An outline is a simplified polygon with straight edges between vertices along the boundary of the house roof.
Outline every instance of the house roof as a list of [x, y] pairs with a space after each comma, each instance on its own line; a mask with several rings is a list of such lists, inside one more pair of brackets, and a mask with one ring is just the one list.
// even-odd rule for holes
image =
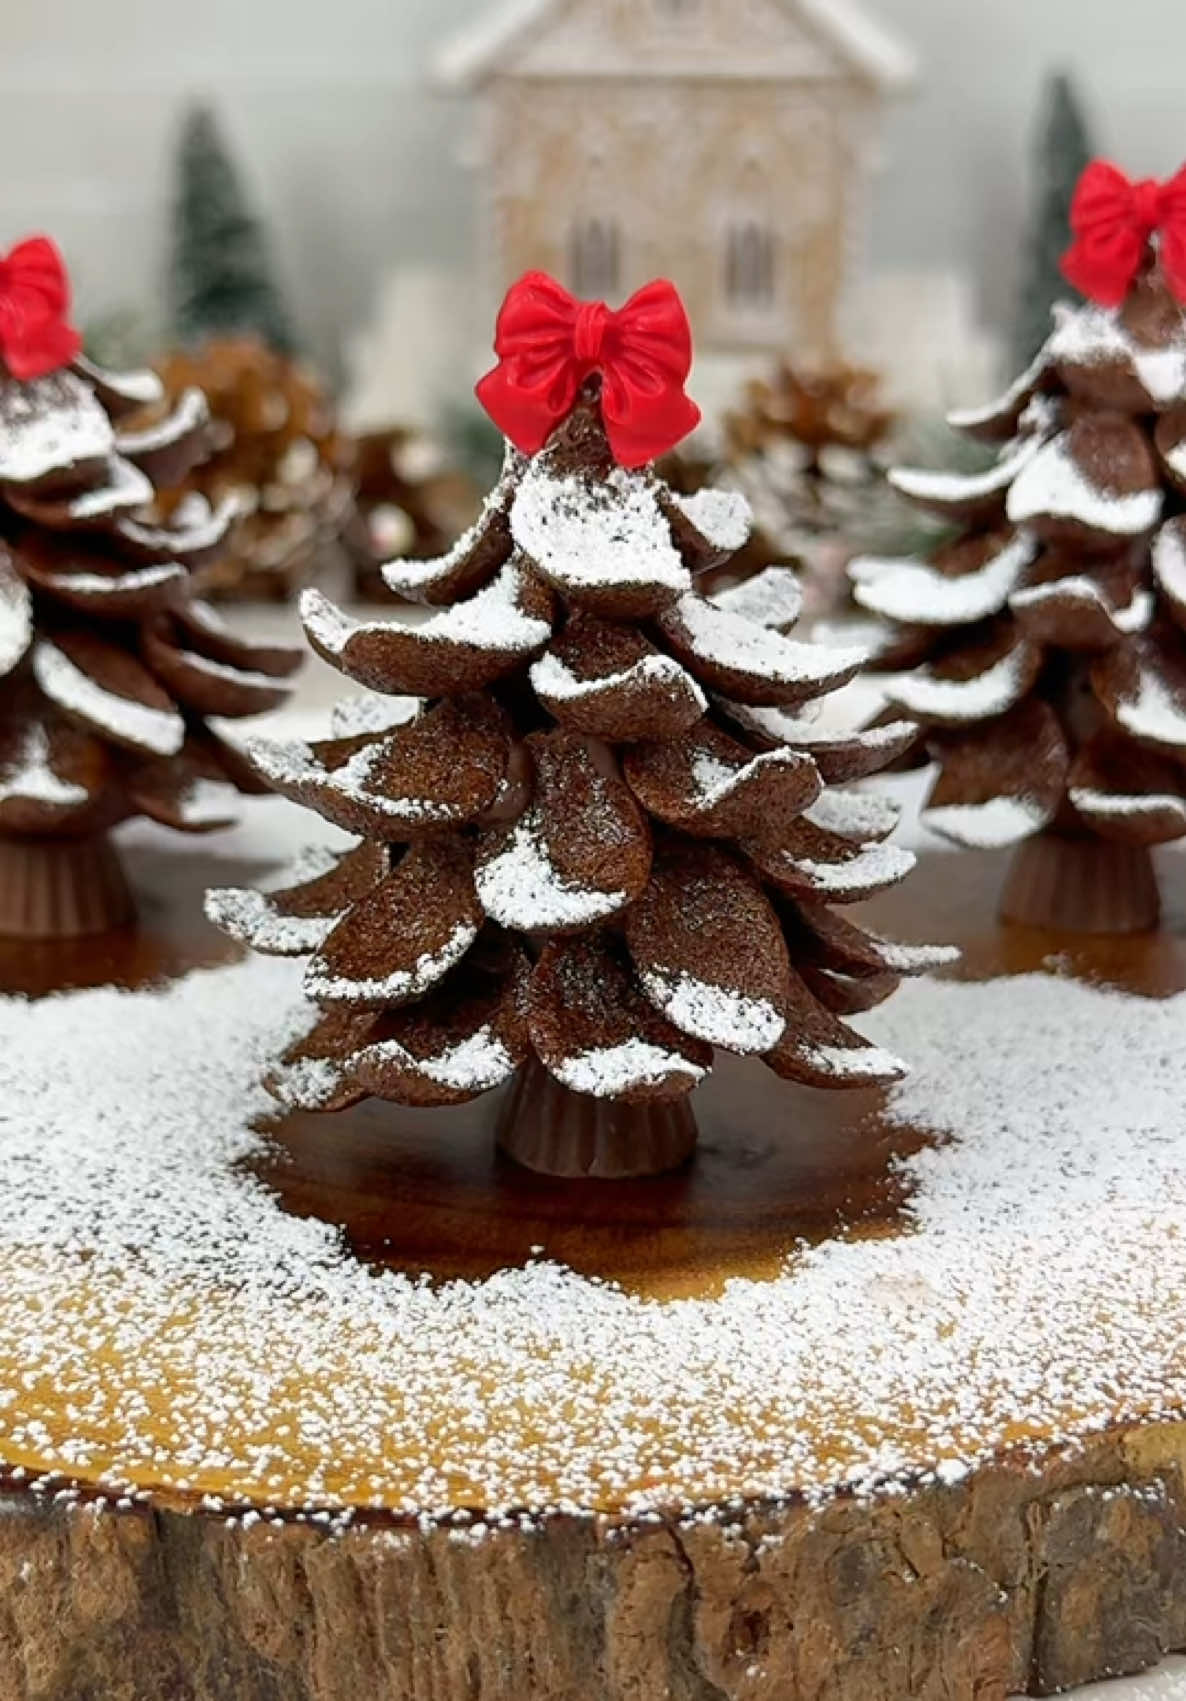
[[[908, 87], [917, 74], [917, 61], [914, 53], [867, 12], [859, 0], [772, 0], [772, 4], [793, 12], [858, 72], [888, 92]], [[490, 76], [512, 64], [519, 47], [570, 0], [503, 0], [490, 6], [470, 27], [450, 39], [439, 53], [435, 65], [437, 79], [447, 87], [464, 90], [478, 86]]]

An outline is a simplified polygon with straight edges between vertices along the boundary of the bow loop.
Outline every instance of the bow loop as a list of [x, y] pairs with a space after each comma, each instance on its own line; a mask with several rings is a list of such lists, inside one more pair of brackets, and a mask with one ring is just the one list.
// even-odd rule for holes
[[610, 447], [620, 465], [636, 468], [667, 452], [699, 422], [700, 412], [683, 390], [693, 361], [691, 331], [682, 302], [672, 283], [661, 279], [645, 285], [617, 312], [602, 302], [580, 302], [549, 275], [531, 272], [510, 289], [499, 316], [494, 346], [500, 362], [477, 386], [478, 397], [496, 424], [523, 453], [535, 454], [572, 410], [584, 383], [595, 374], [601, 377], [601, 411]]
[[1134, 183], [1114, 164], [1099, 159], [1087, 167], [1078, 183], [1072, 203], [1070, 219], [1074, 241], [1062, 260], [1063, 276], [1085, 296], [1107, 307], [1119, 306], [1135, 282], [1151, 240], [1157, 237], [1162, 273], [1176, 300], [1186, 304], [1186, 166], [1165, 183], [1150, 179]]
[[67, 321], [70, 294], [68, 278], [58, 249], [47, 237], [37, 236], [16, 245], [0, 262], [0, 356], [11, 375], [22, 382], [43, 376], [69, 363], [81, 349], [81, 336]]

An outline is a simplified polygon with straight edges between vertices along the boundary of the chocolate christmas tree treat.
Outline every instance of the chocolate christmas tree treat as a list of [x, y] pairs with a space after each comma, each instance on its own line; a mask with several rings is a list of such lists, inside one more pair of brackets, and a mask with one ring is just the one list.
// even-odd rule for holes
[[207, 911], [225, 931], [263, 952], [310, 956], [305, 984], [323, 1019], [275, 1068], [271, 1090], [290, 1108], [335, 1110], [371, 1095], [407, 1105], [454, 1105], [512, 1080], [500, 1138], [526, 1165], [560, 1174], [635, 1175], [679, 1163], [696, 1139], [687, 1096], [712, 1068], [714, 1047], [764, 1059], [781, 1077], [833, 1089], [897, 1081], [905, 1066], [847, 1026], [843, 1017], [883, 999], [901, 978], [952, 960], [945, 948], [898, 949], [832, 913], [903, 878], [913, 858], [884, 842], [896, 823], [893, 806], [839, 786], [880, 766], [913, 737], [909, 723], [864, 734], [825, 729], [814, 720], [821, 699], [853, 676], [864, 656], [788, 638], [797, 607], [785, 574], [718, 603], [696, 592], [696, 575], [725, 557], [745, 534], [745, 503], [716, 493], [678, 499], [650, 467], [696, 420], [683, 388], [692, 353], [686, 317], [671, 285], [652, 284], [619, 312], [574, 301], [549, 279], [533, 274], [512, 290], [499, 323], [499, 364], [478, 393], [510, 440], [504, 474], [473, 529], [440, 561], [394, 561], [384, 571], [390, 589], [427, 605], [424, 619], [351, 619], [318, 591], [306, 592], [301, 611], [312, 647], [349, 678], [396, 701], [392, 714], [346, 712], [325, 742], [251, 742], [248, 756], [261, 780], [359, 836], [359, 844], [270, 892], [212, 891]]
[[85, 360], [66, 317], [69, 289], [56, 249], [41, 237], [19, 245], [0, 266], [0, 934], [45, 938], [100, 931], [129, 919], [132, 903], [106, 834], [126, 817], [140, 813], [183, 832], [206, 832], [233, 820], [237, 793], [259, 783], [207, 723], [207, 716], [251, 716], [281, 702], [296, 653], [244, 644], [193, 597], [192, 568], [216, 555], [231, 519], [230, 508], [168, 526], [151, 519], [157, 484], [181, 478], [205, 451], [209, 416], [201, 391], [185, 389], [167, 411], [159, 382], [151, 373], [110, 375]]
[[953, 426], [1002, 447], [994, 467], [972, 478], [902, 470], [891, 476], [901, 495], [965, 528], [928, 563], [864, 558], [852, 570], [858, 602], [900, 628], [910, 669], [889, 681], [891, 712], [915, 718], [939, 770], [924, 817], [936, 830], [966, 846], [1022, 845], [1006, 888], [1003, 912], [1011, 919], [1088, 931], [1137, 931], [1156, 924], [1159, 900], [1149, 848], [1186, 835], [1186, 559], [1181, 504], [1186, 386], [1186, 172], [1167, 184], [1131, 184], [1115, 167], [1096, 162], [1084, 175], [1074, 202], [1075, 243], [1063, 261], [1066, 277], [1090, 298], [1084, 307], [1057, 309], [1054, 329], [1033, 364], [996, 403], [952, 416]]

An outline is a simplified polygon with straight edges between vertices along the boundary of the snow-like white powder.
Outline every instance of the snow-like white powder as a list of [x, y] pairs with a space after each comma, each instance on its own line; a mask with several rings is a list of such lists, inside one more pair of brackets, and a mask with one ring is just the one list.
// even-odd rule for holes
[[[246, 1169], [262, 1148], [252, 1123], [272, 1107], [258, 1081], [281, 1048], [309, 1025], [295, 965], [257, 958], [135, 996], [100, 989], [44, 1001], [0, 1000], [0, 1155], [0, 1334], [20, 1348], [0, 1387], [0, 1454], [14, 1463], [48, 1455], [84, 1478], [106, 1461], [113, 1493], [128, 1479], [202, 1488], [228, 1473], [280, 1508], [376, 1503], [430, 1516], [465, 1507], [671, 1510], [740, 1493], [753, 1499], [874, 1487], [932, 1469], [954, 1478], [1029, 1432], [1072, 1442], [1112, 1424], [1179, 1408], [1184, 1378], [1186, 995], [1150, 1001], [1041, 973], [981, 984], [915, 981], [857, 1024], [876, 1045], [910, 1060], [914, 1073], [889, 1093], [888, 1119], [938, 1142], [894, 1166], [908, 1198], [908, 1233], [787, 1245], [787, 1262], [771, 1280], [735, 1279], [714, 1295], [654, 1301], [541, 1261], [473, 1282], [428, 1282], [356, 1261], [332, 1226], [287, 1214]], [[304, 1073], [333, 1091], [334, 1066], [307, 1064]], [[53, 1389], [54, 1438], [46, 1436], [42, 1388]], [[300, 1366], [295, 1394], [283, 1367]]]
[[854, 1082], [862, 1081], [883, 1082], [904, 1079], [909, 1072], [909, 1065], [880, 1047], [851, 1047], [816, 1044], [802, 1047], [802, 1056], [814, 1068], [841, 1081]]
[[0, 421], [0, 482], [28, 484], [81, 463], [106, 459], [113, 449], [113, 432], [109, 418], [87, 386], [70, 373], [60, 372], [19, 385], [7, 385]]
[[154, 494], [151, 482], [137, 467], [117, 456], [113, 456], [108, 460], [104, 482], [83, 491], [69, 500], [67, 510], [71, 520], [81, 522], [95, 520], [122, 510], [136, 509], [151, 501]]
[[1087, 367], [1117, 363], [1130, 369], [1156, 405], [1166, 408], [1186, 393], [1186, 321], [1178, 338], [1162, 347], [1146, 347], [1134, 341], [1121, 320], [1118, 311], [1089, 304], [1078, 309], [1056, 308], [1056, 328], [1047, 346], [1052, 362]]
[[116, 533], [146, 552], [183, 556], [207, 551], [220, 544], [241, 511], [241, 499], [232, 495], [223, 499], [213, 508], [203, 501], [199, 508], [197, 503], [185, 511], [179, 506], [172, 524], [165, 526], [156, 525], [126, 517], [117, 522]]
[[440, 980], [466, 955], [480, 930], [475, 922], [465, 919], [456, 924], [443, 944], [435, 950], [422, 953], [410, 967], [393, 969], [385, 976], [356, 980], [332, 974], [316, 955], [311, 959], [306, 969], [304, 985], [308, 997], [318, 1002], [339, 1003], [387, 1001], [397, 1005], [419, 997]]
[[1023, 531], [976, 570], [954, 578], [917, 561], [861, 558], [850, 569], [855, 600], [863, 607], [890, 620], [911, 624], [943, 626], [975, 623], [1001, 611], [1038, 551], [1035, 538]]
[[87, 572], [61, 572], [54, 575], [54, 589], [65, 595], [72, 593], [96, 598], [134, 595], [186, 577], [186, 569], [177, 563], [169, 562], [133, 569], [112, 575]]
[[636, 962], [636, 970], [649, 998], [682, 1032], [743, 1055], [766, 1053], [777, 1043], [786, 1027], [785, 1015], [766, 999], [748, 997], [734, 989], [701, 980], [684, 971]]
[[1164, 505], [1164, 494], [1159, 486], [1122, 495], [1102, 491], [1085, 477], [1072, 453], [1070, 433], [1064, 433], [1045, 446], [1018, 477], [1009, 494], [1007, 509], [1009, 520], [1021, 524], [1039, 518], [1071, 519], [1085, 526], [1118, 537], [1139, 536], [1156, 526]]
[[749, 539], [753, 523], [752, 508], [745, 495], [738, 491], [708, 487], [692, 495], [682, 496], [670, 493], [672, 503], [714, 548], [731, 555], [741, 550]]
[[[897, 676], [887, 683], [887, 696], [892, 703], [920, 719], [976, 722], [1003, 713], [1019, 701], [1030, 673], [1027, 652], [1019, 645], [978, 675], [964, 680], [943, 679], [925, 670]], [[1013, 597], [1012, 605], [1017, 607], [1019, 598]]]
[[1186, 705], [1181, 694], [1174, 691], [1158, 673], [1142, 666], [1138, 678], [1137, 695], [1117, 703], [1114, 718], [1122, 728], [1133, 736], [1186, 752]]
[[394, 829], [419, 828], [432, 823], [446, 824], [459, 818], [456, 806], [431, 794], [422, 796], [396, 795], [377, 788], [372, 778], [389, 754], [386, 741], [364, 745], [338, 769], [327, 769], [310, 745], [300, 740], [278, 741], [256, 737], [246, 740], [245, 752], [254, 767], [273, 785], [286, 790], [308, 788], [308, 795], [332, 793], [379, 816]]
[[273, 676], [241, 668], [235, 665], [215, 660], [195, 651], [178, 649], [177, 654], [184, 667], [211, 679], [270, 692], [274, 692], [280, 687], [277, 679]]
[[156, 372], [148, 368], [142, 368], [116, 372], [106, 369], [80, 353], [72, 363], [73, 369], [81, 378], [109, 392], [129, 406], [141, 407], [155, 404], [164, 397], [164, 383]]
[[441, 583], [445, 583], [471, 553], [489, 528], [507, 508], [511, 497], [512, 481], [505, 471], [503, 476], [487, 496], [478, 519], [457, 540], [451, 549], [442, 557], [426, 559], [391, 560], [381, 566], [381, 574], [388, 588], [396, 595], [414, 598]]
[[888, 473], [889, 484], [903, 496], [919, 502], [954, 508], [1005, 493], [1037, 453], [1042, 443], [1041, 435], [1026, 435], [1011, 443], [997, 462], [982, 472], [967, 474], [951, 471], [897, 468]]
[[51, 768], [49, 741], [44, 727], [38, 722], [31, 722], [26, 729], [17, 760], [11, 768], [0, 768], [0, 803], [14, 799], [26, 800], [53, 807], [67, 808], [88, 802], [88, 792], [81, 786], [63, 779]]
[[969, 848], [989, 849], [1011, 845], [1031, 836], [1047, 824], [1052, 813], [1035, 799], [1015, 796], [1001, 796], [979, 804], [946, 805], [925, 809], [922, 819], [928, 828]]
[[802, 585], [798, 573], [786, 566], [771, 566], [736, 585], [716, 593], [710, 600], [718, 607], [752, 622], [786, 631], [793, 627], [800, 617], [803, 605]]
[[478, 1093], [492, 1089], [510, 1078], [517, 1065], [500, 1037], [487, 1025], [427, 1058], [418, 1058], [395, 1040], [385, 1040], [362, 1049], [352, 1061], [382, 1063], [391, 1061], [442, 1086], [458, 1091]]
[[392, 696], [365, 693], [337, 700], [331, 711], [330, 732], [332, 738], [349, 738], [362, 735], [387, 733], [416, 719], [425, 706], [425, 700], [417, 697], [396, 695]]
[[1021, 373], [1001, 396], [982, 407], [949, 411], [946, 417], [948, 424], [956, 431], [973, 431], [1018, 412], [1041, 381], [1050, 363], [1049, 351], [1044, 346], [1029, 366]]
[[281, 914], [267, 893], [253, 888], [213, 888], [206, 893], [204, 907], [207, 918], [223, 932], [257, 950], [278, 955], [300, 955], [318, 950], [341, 917], [337, 914], [326, 917], [295, 917]]
[[511, 528], [516, 543], [549, 579], [575, 592], [650, 585], [677, 595], [690, 589], [691, 577], [673, 541], [670, 526], [663, 514], [653, 487], [643, 475], [615, 466], [604, 482], [593, 483], [576, 476], [556, 478], [538, 461], [531, 465], [515, 496], [511, 510]]
[[579, 677], [558, 657], [549, 650], [532, 665], [530, 675], [534, 690], [542, 697], [571, 703], [608, 690], [651, 685], [664, 689], [678, 689], [690, 695], [703, 710], [707, 710], [707, 699], [699, 686], [674, 658], [657, 653], [644, 656], [628, 668], [587, 679]]
[[859, 842], [884, 838], [895, 830], [901, 815], [901, 805], [894, 799], [874, 791], [857, 792], [829, 786], [805, 811], [804, 818], [813, 825], [847, 839]]
[[1103, 791], [1090, 787], [1074, 786], [1069, 789], [1069, 797], [1075, 808], [1085, 815], [1102, 819], [1133, 820], [1145, 816], [1171, 815], [1181, 822], [1182, 833], [1186, 833], [1186, 798], [1180, 795], [1151, 793], [1125, 794]]
[[173, 409], [166, 418], [140, 431], [117, 433], [115, 446], [117, 454], [133, 459], [169, 447], [200, 429], [209, 420], [209, 409], [205, 395], [200, 389], [192, 387], [182, 393]]
[[1186, 610], [1186, 527], [1180, 522], [1168, 524], [1161, 529], [1154, 540], [1151, 551], [1153, 572], [1157, 585], [1171, 604], [1178, 610]]
[[615, 1045], [591, 1049], [562, 1060], [549, 1062], [549, 1070], [561, 1083], [574, 1091], [596, 1097], [612, 1098], [675, 1076], [681, 1076], [694, 1086], [708, 1071], [676, 1052], [637, 1037]]
[[821, 897], [873, 894], [895, 884], [911, 872], [916, 862], [915, 854], [899, 844], [874, 843], [862, 846], [856, 855], [834, 862], [787, 856], [786, 860], [813, 892]]
[[670, 616], [663, 616], [681, 629], [693, 654], [713, 666], [757, 676], [776, 684], [823, 690], [848, 680], [868, 658], [864, 649], [843, 649], [793, 641], [776, 632], [693, 595], [682, 597]]
[[230, 823], [237, 816], [239, 805], [239, 794], [235, 786], [227, 781], [198, 776], [179, 795], [176, 801], [178, 816], [185, 826], [195, 828]]
[[510, 930], [531, 932], [590, 925], [618, 912], [628, 903], [625, 890], [606, 891], [577, 887], [557, 870], [548, 854], [536, 812], [531, 809], [517, 821], [504, 848], [497, 855], [479, 863], [475, 870], [475, 885], [481, 905], [489, 917]]
[[552, 634], [548, 622], [525, 612], [520, 603], [526, 583], [522, 566], [513, 558], [492, 582], [473, 597], [443, 609], [415, 627], [398, 620], [356, 621], [334, 605], [323, 593], [310, 587], [301, 595], [300, 615], [310, 636], [323, 649], [337, 657], [355, 635], [402, 629], [419, 644], [459, 644], [481, 651], [524, 655], [542, 646]]
[[34, 646], [32, 662], [34, 675], [44, 694], [63, 709], [116, 740], [159, 755], [177, 754], [185, 740], [185, 724], [178, 711], [141, 703], [106, 690], [48, 639], [42, 639]]
[[15, 573], [0, 566], [0, 679], [9, 673], [24, 656], [32, 637], [32, 603], [28, 587]]

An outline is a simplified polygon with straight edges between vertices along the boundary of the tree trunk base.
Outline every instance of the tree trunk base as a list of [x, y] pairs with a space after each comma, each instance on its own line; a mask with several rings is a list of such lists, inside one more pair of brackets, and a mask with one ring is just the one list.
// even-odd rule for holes
[[698, 1139], [695, 1119], [686, 1098], [663, 1102], [632, 1104], [580, 1095], [559, 1083], [534, 1059], [520, 1073], [502, 1114], [497, 1137], [500, 1148], [520, 1166], [554, 1178], [619, 1180], [657, 1175], [678, 1168], [691, 1157]]
[[105, 933], [127, 925], [134, 918], [135, 906], [116, 851], [106, 836], [84, 839], [0, 839], [0, 937], [36, 941], [66, 940]]
[[1055, 1694], [1098, 1679], [1146, 1670], [1186, 1643], [1186, 1427], [1156, 1422], [1104, 1434], [1073, 1455], [1000, 1459], [949, 1485], [926, 1479], [891, 1495], [769, 1505], [736, 1503], [688, 1521], [557, 1515], [478, 1527], [358, 1520], [336, 1531], [289, 1518], [233, 1517], [162, 1503], [101, 1508], [0, 1487], [0, 1698], [16, 1701], [429, 1701], [847, 1701], [994, 1701]]
[[1024, 842], [1014, 855], [1001, 897], [1001, 919], [1036, 927], [1087, 934], [1114, 935], [1141, 933], [1157, 926], [1161, 903], [1150, 850], [1087, 836], [1075, 837], [1048, 831]]

